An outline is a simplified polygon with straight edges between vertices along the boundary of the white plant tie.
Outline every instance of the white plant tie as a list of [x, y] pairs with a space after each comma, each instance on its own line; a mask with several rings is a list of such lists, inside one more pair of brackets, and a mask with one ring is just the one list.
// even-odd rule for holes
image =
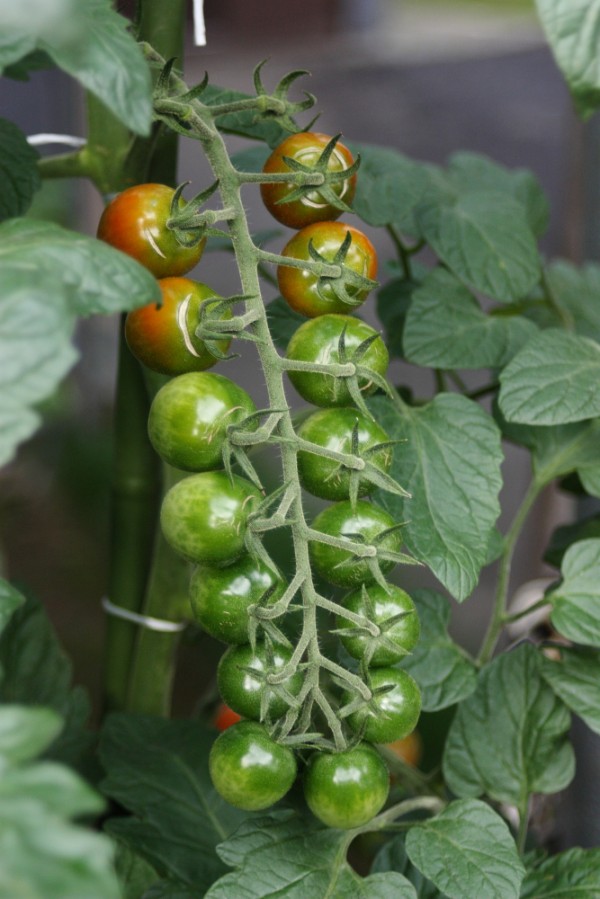
[[206, 46], [206, 35], [203, 5], [203, 0], [193, 0], [194, 39], [195, 46]]
[[186, 622], [174, 622], [143, 615], [113, 604], [108, 597], [103, 597], [102, 602], [102, 607], [108, 614], [134, 623], [153, 631], [168, 633], [175, 633], [183, 631], [186, 626]]
[[52, 144], [61, 144], [73, 147], [83, 147], [87, 142], [85, 138], [69, 135], [50, 133], [40, 133], [38, 134], [27, 136], [27, 142], [32, 146], [36, 146]]

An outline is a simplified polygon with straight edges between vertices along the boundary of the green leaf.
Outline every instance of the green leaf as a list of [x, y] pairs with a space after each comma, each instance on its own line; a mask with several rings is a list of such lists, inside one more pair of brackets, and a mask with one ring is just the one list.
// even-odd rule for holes
[[116, 848], [115, 868], [122, 892], [122, 899], [140, 899], [140, 897], [147, 897], [147, 890], [159, 880], [158, 874], [152, 866], [122, 843], [117, 843]]
[[[563, 327], [565, 319], [572, 324], [577, 334], [600, 342], [600, 265], [596, 263], [589, 263], [581, 267], [577, 267], [571, 263], [558, 259], [547, 266], [545, 272], [548, 289], [555, 304], [563, 313], [562, 318], [554, 307], [546, 303], [542, 308], [540, 323], [541, 327]], [[537, 307], [533, 305], [530, 314], [535, 321], [538, 316]]]
[[550, 542], [544, 554], [544, 560], [556, 568], [560, 568], [565, 553], [570, 546], [576, 542], [593, 538], [600, 539], [600, 513], [577, 520], [574, 524], [558, 526], [552, 534]]
[[424, 201], [418, 209], [418, 221], [424, 236], [438, 256], [462, 282], [500, 301], [509, 302], [522, 298], [539, 280], [541, 272], [537, 245], [522, 205], [512, 197], [498, 191], [483, 190], [461, 194], [451, 201], [441, 202], [437, 199]]
[[[23, 604], [25, 600], [22, 594], [18, 591], [7, 581], [0, 578], [0, 636], [13, 615]], [[3, 672], [0, 669], [0, 681]]]
[[536, 0], [538, 14], [557, 63], [563, 73], [573, 97], [579, 115], [586, 120], [600, 105], [600, 64], [597, 49], [600, 38], [600, 0]]
[[39, 189], [41, 182], [37, 167], [38, 153], [28, 144], [25, 136], [19, 128], [8, 120], [0, 118], [0, 221], [24, 214], [29, 207], [35, 193]]
[[476, 670], [473, 663], [462, 648], [452, 640], [447, 631], [450, 615], [450, 607], [448, 601], [441, 595], [426, 589], [420, 589], [412, 592], [421, 624], [421, 634], [418, 643], [410, 655], [402, 661], [401, 667], [408, 671], [417, 681], [422, 693], [422, 707], [424, 711], [431, 712], [453, 705], [468, 696], [475, 690], [477, 682]]
[[21, 219], [12, 219], [0, 225], [0, 270], [2, 274], [2, 293], [0, 297], [0, 355], [3, 361], [0, 377], [0, 465], [10, 460], [19, 442], [31, 435], [39, 423], [39, 418], [33, 407], [52, 394], [61, 379], [78, 359], [71, 340], [77, 316], [126, 310], [160, 299], [160, 290], [154, 278], [136, 261], [95, 239], [83, 236], [50, 223]]
[[595, 732], [600, 734], [600, 705], [598, 701], [600, 678], [600, 653], [592, 650], [565, 647], [560, 649], [560, 660], [543, 659], [542, 674], [560, 699]]
[[403, 342], [405, 357], [417, 365], [446, 369], [472, 369], [504, 366], [537, 331], [532, 322], [520, 316], [486, 315], [475, 298], [452, 273], [440, 268], [431, 272], [420, 287], [414, 291], [406, 318]]
[[377, 314], [384, 327], [386, 344], [391, 355], [400, 358], [404, 358], [403, 338], [406, 316], [409, 309], [414, 291], [418, 288], [420, 282], [410, 281], [404, 278], [395, 278], [387, 283], [378, 291], [376, 300]]
[[600, 375], [600, 346], [592, 340], [570, 333], [552, 329], [541, 332], [529, 341], [513, 359], [500, 375], [501, 387], [499, 397], [500, 408], [508, 421], [536, 425], [553, 425], [586, 420], [600, 415], [600, 392], [596, 389]]
[[[289, 132], [284, 129], [275, 120], [258, 118], [256, 109], [220, 116], [216, 121], [219, 130], [229, 133], [266, 142], [272, 149], [289, 136]], [[253, 95], [242, 92], [223, 88], [209, 84], [205, 89], [201, 97], [202, 102], [210, 106], [230, 103], [248, 99]]]
[[167, 721], [150, 717], [115, 714], [108, 718], [101, 734], [100, 757], [108, 776], [101, 786], [105, 793], [134, 814], [135, 818], [113, 818], [109, 823], [109, 831], [152, 864], [160, 874], [205, 891], [226, 869], [215, 853], [215, 846], [224, 840], [245, 816], [221, 799], [212, 786], [208, 770], [208, 754], [215, 735], [198, 721]]
[[352, 142], [349, 146], [354, 155], [360, 154], [361, 160], [353, 209], [359, 217], [369, 225], [382, 226], [394, 224], [400, 231], [415, 236], [419, 236], [419, 229], [414, 217], [414, 211], [430, 188], [429, 166], [420, 164], [393, 149]]
[[[73, 766], [80, 765], [91, 746], [92, 737], [86, 728], [90, 710], [88, 698], [81, 686], [72, 688], [72, 664], [61, 646], [42, 606], [30, 598], [25, 601], [18, 593], [21, 602], [0, 635], [0, 702], [36, 706], [43, 705], [59, 714], [61, 719], [61, 731], [45, 755]], [[0, 580], [0, 586], [9, 586]]]
[[525, 872], [509, 829], [503, 819], [486, 804], [477, 800], [461, 800], [452, 803], [438, 816], [411, 828], [406, 835], [406, 851], [414, 865], [430, 880], [451, 899], [464, 899], [468, 896], [490, 899], [519, 899], [521, 883]]
[[24, 81], [28, 81], [30, 72], [36, 71], [53, 67], [53, 63], [45, 52], [40, 50], [29, 53], [20, 59], [15, 63], [6, 67], [3, 73], [4, 77], [9, 77], [15, 80]]
[[300, 325], [306, 322], [306, 318], [293, 310], [282, 297], [278, 297], [269, 303], [266, 307], [270, 332], [275, 344], [280, 348], [285, 350], [292, 336]]
[[500, 468], [503, 459], [499, 432], [491, 417], [476, 403], [456, 394], [440, 394], [434, 400], [419, 408], [406, 407], [406, 414], [400, 415], [392, 402], [386, 398], [377, 397], [370, 403], [373, 414], [392, 439], [405, 441], [396, 453], [390, 474], [410, 492], [410, 500], [383, 492], [377, 493], [377, 501], [399, 521], [407, 521], [403, 534], [408, 549], [421, 561], [428, 565], [436, 576], [459, 602], [468, 597], [476, 585], [481, 567], [487, 562], [490, 533], [499, 514], [498, 493], [502, 484]]
[[552, 624], [562, 635], [573, 641], [593, 646], [600, 647], [600, 539], [586, 539], [578, 542], [569, 547], [564, 556], [561, 567], [563, 582], [546, 597], [554, 608], [551, 614]]
[[113, 9], [110, 0], [51, 0], [33, 16], [29, 5], [14, 5], [8, 20], [3, 23], [7, 33], [0, 47], [0, 70], [36, 49], [42, 50], [61, 68], [102, 101], [115, 116], [136, 133], [143, 135], [149, 134], [152, 119], [152, 85], [150, 71], [139, 46], [128, 31], [129, 22]]
[[600, 849], [591, 849], [573, 848], [545, 860], [532, 870], [528, 871], [522, 886], [521, 899], [600, 899]]
[[62, 722], [59, 716], [51, 710], [41, 707], [32, 709], [14, 704], [0, 706], [0, 759], [15, 763], [26, 761], [34, 758], [47, 748], [61, 730]]
[[587, 493], [592, 496], [600, 498], [600, 464], [589, 466], [585, 466], [578, 468], [578, 474], [582, 484]]
[[[3, 771], [0, 780], [0, 805], [24, 798], [43, 804], [47, 810], [64, 816], [73, 817], [84, 815], [94, 815], [103, 811], [105, 804], [101, 797], [85, 782], [64, 765], [51, 762], [43, 762], [38, 764], [21, 768], [10, 767]], [[28, 716], [39, 711], [38, 709], [26, 710]], [[1, 713], [10, 707], [4, 706]]]
[[[203, 890], [197, 890], [193, 888], [189, 888], [182, 884], [171, 880], [163, 880], [156, 883], [147, 890], [143, 895], [142, 899], [204, 899], [205, 894]], [[139, 894], [132, 896], [132, 899], [138, 899]]]
[[449, 731], [443, 759], [444, 774], [451, 790], [460, 797], [477, 797], [485, 794], [497, 801], [520, 805], [532, 793], [555, 793], [567, 786], [574, 774], [574, 754], [568, 740], [570, 714], [542, 676], [540, 655], [532, 645], [522, 644], [512, 651], [499, 656], [481, 670], [475, 692], [460, 704]]
[[412, 864], [405, 851], [405, 836], [399, 834], [386, 842], [376, 854], [371, 867], [371, 873], [378, 873], [390, 871], [396, 871], [406, 877], [413, 885], [417, 893], [418, 899], [446, 899], [428, 879]]
[[486, 190], [498, 191], [511, 196], [523, 206], [529, 224], [534, 234], [541, 236], [546, 230], [549, 218], [549, 203], [539, 182], [533, 173], [524, 169], [508, 169], [485, 156], [472, 152], [462, 151], [452, 155], [449, 161], [448, 176], [459, 193]]
[[402, 875], [393, 872], [376, 874], [362, 879], [351, 869], [346, 860], [346, 851], [350, 842], [347, 832], [323, 828], [315, 819], [306, 819], [295, 811], [287, 810], [244, 822], [232, 837], [217, 850], [225, 863], [237, 870], [224, 876], [211, 887], [205, 899], [273, 899], [284, 895], [288, 899], [305, 899], [309, 897], [327, 897], [331, 899], [417, 899], [414, 888]]
[[261, 172], [269, 155], [269, 149], [261, 145], [250, 147], [236, 153], [231, 156], [231, 162], [239, 171], [252, 173]]

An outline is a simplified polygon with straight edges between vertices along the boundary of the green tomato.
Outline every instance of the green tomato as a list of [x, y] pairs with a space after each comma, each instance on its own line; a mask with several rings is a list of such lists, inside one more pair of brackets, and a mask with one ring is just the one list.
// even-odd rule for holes
[[[319, 409], [303, 422], [298, 431], [298, 436], [317, 446], [339, 453], [349, 454], [353, 453], [353, 434], [357, 439], [357, 455], [361, 456], [372, 447], [389, 442], [389, 437], [379, 425], [355, 408]], [[303, 487], [312, 494], [323, 499], [336, 500], [345, 500], [349, 499], [350, 469], [332, 460], [302, 449], [298, 454], [299, 475]], [[387, 472], [392, 463], [392, 450], [388, 445], [369, 454], [365, 457], [376, 467]], [[360, 478], [358, 488], [358, 496], [368, 494], [374, 487], [366, 478]]]
[[279, 744], [270, 737], [264, 726], [253, 721], [240, 721], [221, 733], [212, 746], [209, 758], [209, 769], [213, 785], [222, 798], [235, 807], [249, 811], [265, 809], [277, 802], [289, 791], [296, 777], [297, 767], [293, 751], [287, 746]]
[[163, 501], [161, 512], [161, 526], [166, 540], [178, 553], [189, 561], [214, 565], [227, 565], [245, 553], [245, 539], [248, 515], [259, 503], [262, 497], [260, 491], [248, 480], [238, 476], [229, 477], [225, 472], [203, 472], [183, 479], [168, 491]]
[[315, 816], [329, 827], [343, 829], [358, 827], [370, 821], [381, 809], [386, 802], [389, 791], [389, 775], [386, 765], [377, 751], [368, 744], [362, 743], [351, 749], [335, 753], [318, 752], [311, 756], [306, 769], [304, 779], [304, 794], [308, 805]]
[[[286, 355], [289, 360], [323, 364], [340, 363], [340, 338], [344, 333], [345, 362], [351, 362], [358, 347], [367, 339], [378, 334], [375, 330], [359, 319], [348, 315], [326, 314], [309, 320], [300, 326], [293, 335], [288, 345]], [[303, 399], [315, 405], [323, 407], [345, 407], [353, 403], [345, 378], [337, 377], [324, 373], [289, 370], [288, 375], [293, 385]], [[389, 354], [383, 341], [378, 335], [357, 362], [360, 366], [381, 376], [385, 375], [389, 362]], [[376, 384], [366, 375], [358, 379], [359, 388], [364, 395], [376, 390]]]
[[224, 467], [222, 453], [228, 426], [235, 424], [256, 411], [255, 404], [247, 392], [223, 375], [205, 372], [191, 372], [176, 377], [161, 388], [156, 395], [151, 406], [148, 423], [149, 437], [155, 449], [164, 461], [176, 468], [187, 471], [205, 471]]
[[[367, 659], [369, 667], [376, 667], [393, 665], [411, 651], [418, 641], [420, 633], [420, 623], [413, 600], [405, 591], [393, 585], [388, 585], [388, 591], [378, 584], [371, 584], [349, 593], [343, 600], [343, 606], [350, 611], [364, 617], [383, 629], [379, 637], [371, 636], [365, 633], [356, 633], [356, 625], [341, 615], [338, 615], [336, 625], [338, 630], [347, 631], [338, 635], [348, 653], [356, 659]], [[404, 616], [389, 627], [385, 627], [386, 623], [400, 614]]]
[[[257, 720], [261, 720], [261, 705], [266, 708], [265, 714], [274, 719], [279, 718], [289, 710], [289, 703], [282, 697], [265, 681], [266, 675], [279, 673], [290, 660], [292, 653], [288, 648], [278, 645], [272, 647], [272, 661], [270, 665], [265, 645], [258, 642], [254, 651], [250, 645], [232, 646], [223, 654], [219, 663], [217, 674], [218, 689], [223, 700], [229, 707], [244, 717]], [[295, 674], [283, 681], [282, 687], [294, 697], [300, 692], [304, 678], [298, 670]], [[257, 672], [254, 676], [251, 671]]]
[[[421, 707], [421, 695], [418, 685], [405, 670], [394, 668], [373, 668], [369, 674], [369, 686], [375, 693], [370, 705], [363, 706], [357, 711], [348, 716], [348, 723], [355, 732], [362, 734], [365, 740], [376, 743], [391, 743], [405, 738], [415, 729], [420, 715]], [[343, 698], [348, 702], [355, 697], [347, 692]]]
[[190, 583], [190, 599], [195, 618], [204, 630], [212, 636], [228, 644], [243, 644], [248, 642], [249, 607], [259, 603], [270, 589], [269, 603], [275, 603], [284, 593], [286, 586], [279, 576], [261, 561], [249, 555], [244, 555], [226, 568], [198, 567], [193, 572]]
[[[312, 524], [312, 529], [334, 537], [345, 537], [355, 542], [363, 542], [364, 546], [372, 545], [375, 538], [396, 524], [394, 519], [382, 509], [366, 501], [358, 501], [354, 509], [350, 500], [329, 506], [317, 515]], [[313, 539], [309, 546], [311, 560], [314, 568], [322, 578], [334, 585], [345, 587], [352, 587], [373, 581], [374, 577], [366, 559], [356, 556], [350, 552]], [[382, 549], [396, 552], [400, 549], [402, 541], [399, 531], [395, 530], [384, 536], [376, 545]], [[378, 563], [383, 574], [390, 571], [396, 564], [392, 561], [382, 559]]]

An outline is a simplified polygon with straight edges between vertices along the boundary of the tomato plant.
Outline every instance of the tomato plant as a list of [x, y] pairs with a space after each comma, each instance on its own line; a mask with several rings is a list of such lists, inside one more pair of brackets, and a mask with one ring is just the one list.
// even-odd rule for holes
[[[303, 261], [313, 260], [316, 253], [321, 260], [331, 263], [337, 262], [365, 279], [374, 280], [377, 272], [377, 253], [371, 241], [358, 229], [344, 223], [326, 221], [307, 226], [291, 238], [282, 250], [282, 257]], [[278, 285], [281, 293], [292, 309], [310, 318], [330, 313], [344, 314], [364, 302], [372, 288], [372, 284], [349, 284], [342, 297], [335, 289], [336, 279], [316, 275], [310, 268], [293, 267], [284, 263], [277, 268]]]
[[272, 740], [263, 726], [253, 721], [240, 721], [224, 731], [213, 744], [209, 760], [211, 777], [217, 792], [232, 805], [243, 810], [254, 811], [268, 808], [280, 799], [289, 791], [296, 777], [296, 763], [292, 750]]
[[[3, 562], [24, 591], [0, 579], [0, 759], [2, 807], [0, 895], [45, 899], [185, 896], [339, 895], [517, 899], [548, 894], [600, 896], [598, 849], [579, 847], [572, 820], [584, 820], [588, 847], [597, 813], [563, 816], [555, 796], [567, 796], [579, 758], [582, 782], [591, 783], [589, 742], [599, 733], [600, 603], [599, 468], [600, 267], [551, 260], [546, 194], [534, 175], [464, 151], [433, 165], [376, 142], [350, 144], [310, 131], [314, 96], [297, 92], [298, 70], [271, 85], [273, 65], [258, 64], [248, 94], [183, 74], [185, 4], [140, 0], [130, 22], [107, 0], [69, 1], [0, 10], [0, 65], [6, 77], [24, 79], [42, 64], [60, 68], [84, 87], [83, 137], [26, 133], [0, 118], [0, 348], [0, 458], [8, 463], [23, 442], [3, 508]], [[538, 9], [585, 116], [600, 104], [596, 9], [564, 15], [564, 0], [539, 0]], [[43, 179], [87, 179], [104, 205], [96, 239], [37, 217], [47, 201], [28, 209]], [[79, 318], [112, 315], [118, 352], [91, 352]], [[592, 516], [551, 530], [556, 490], [586, 497]], [[231, 296], [186, 277], [205, 250], [220, 252], [216, 279], [236, 284]], [[260, 195], [274, 216], [299, 232], [283, 240], [253, 228]], [[104, 426], [104, 384], [116, 354], [114, 427]], [[48, 620], [47, 608], [74, 649], [75, 672]], [[384, 89], [377, 104], [394, 126], [398, 112]], [[358, 113], [360, 69], [349, 73], [347, 86]], [[85, 427], [66, 422], [66, 409], [85, 406]], [[529, 473], [513, 467], [509, 444], [517, 444]], [[85, 678], [103, 691], [89, 703], [79, 681]], [[37, 154], [47, 140], [66, 144], [67, 152]], [[365, 321], [351, 313], [373, 291]], [[107, 617], [102, 630], [90, 609], [97, 600]], [[41, 493], [35, 528], [26, 516]], [[67, 388], [54, 395], [81, 352]], [[582, 807], [593, 790], [573, 791]], [[34, 119], [36, 104], [18, 103]]]
[[299, 229], [316, 222], [338, 219], [346, 204], [351, 204], [356, 189], [356, 174], [341, 176], [354, 166], [355, 161], [350, 150], [339, 141], [327, 135], [311, 132], [299, 132], [288, 137], [277, 146], [264, 165], [263, 170], [267, 174], [292, 172], [298, 169], [317, 171], [321, 169], [335, 177], [334, 181], [326, 186], [326, 190], [299, 188], [292, 182], [262, 182], [261, 187], [262, 200], [269, 212], [281, 223], [295, 229]]
[[220, 468], [223, 464], [223, 451], [228, 428], [256, 412], [256, 406], [248, 393], [232, 381], [222, 375], [204, 372], [189, 372], [173, 379], [161, 388], [152, 402], [148, 422], [149, 437], [154, 447], [163, 460], [174, 467], [187, 471], [203, 471]]
[[[208, 286], [182, 277], [165, 277], [159, 282], [163, 301], [159, 304], [152, 303], [132, 311], [126, 316], [125, 335], [129, 348], [139, 361], [154, 371], [168, 375], [178, 375], [193, 371], [203, 371], [215, 365], [218, 358], [205, 343], [195, 335], [199, 325], [202, 307], [217, 296]], [[225, 338], [216, 342], [219, 353], [224, 353], [229, 345], [229, 340]]]
[[373, 818], [385, 803], [389, 789], [389, 775], [384, 762], [373, 748], [364, 743], [342, 752], [329, 754], [319, 753], [311, 756], [304, 775], [304, 795], [313, 814], [328, 826], [343, 829], [358, 827]]
[[162, 278], [184, 275], [197, 265], [202, 255], [205, 239], [191, 247], [182, 245], [167, 225], [171, 212], [171, 206], [175, 191], [166, 185], [149, 183], [132, 186], [118, 194], [105, 208], [98, 226], [98, 238], [134, 258], [151, 271], [156, 278]]

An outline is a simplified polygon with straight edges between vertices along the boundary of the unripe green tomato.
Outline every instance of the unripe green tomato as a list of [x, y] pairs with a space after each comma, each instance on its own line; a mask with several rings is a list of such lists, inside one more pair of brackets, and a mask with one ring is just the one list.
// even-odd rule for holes
[[[353, 453], [353, 434], [356, 428], [359, 456], [372, 447], [389, 441], [388, 435], [377, 423], [355, 408], [319, 409], [303, 422], [298, 430], [298, 436], [320, 447], [340, 453], [349, 454]], [[312, 494], [323, 499], [336, 500], [349, 499], [350, 469], [333, 460], [317, 455], [306, 450], [299, 450], [298, 455], [299, 476], [303, 487]], [[387, 472], [392, 463], [392, 449], [388, 446], [369, 455], [368, 460], [376, 467]], [[365, 495], [373, 489], [372, 483], [363, 477], [359, 482], [358, 496]]]
[[[258, 642], [254, 651], [249, 644], [230, 647], [221, 657], [217, 672], [217, 685], [223, 701], [243, 717], [257, 720], [261, 719], [261, 701], [266, 697], [269, 718], [275, 719], [280, 717], [288, 711], [290, 705], [263, 680], [263, 675], [280, 673], [291, 658], [292, 651], [286, 647], [278, 645], [272, 647], [272, 665], [269, 665], [268, 655], [264, 644]], [[292, 676], [285, 679], [281, 685], [294, 697], [301, 691], [304, 678], [297, 670]], [[256, 676], [248, 672], [248, 668], [256, 672]]]
[[[153, 371], [173, 376], [193, 371], [203, 371], [215, 365], [218, 360], [195, 332], [200, 322], [201, 308], [205, 303], [218, 297], [212, 289], [204, 284], [180, 277], [170, 277], [159, 280], [162, 296], [162, 305], [151, 303], [128, 312], [125, 323], [125, 337], [130, 350], [137, 359]], [[216, 342], [220, 352], [226, 352], [231, 342], [228, 338]], [[225, 320], [233, 317], [229, 309], [220, 312], [219, 318]]]
[[246, 554], [225, 568], [201, 566], [194, 570], [190, 583], [190, 599], [195, 619], [207, 633], [219, 640], [231, 644], [243, 644], [248, 642], [249, 607], [259, 603], [268, 590], [273, 589], [268, 601], [273, 604], [283, 595], [286, 586], [279, 576], [260, 560]]
[[[364, 545], [370, 545], [377, 536], [395, 525], [395, 521], [386, 511], [366, 501], [358, 501], [353, 509], [351, 501], [345, 501], [327, 507], [317, 515], [312, 524], [314, 530], [336, 537], [346, 537], [354, 542], [359, 542], [358, 537], [362, 536]], [[314, 568], [323, 579], [336, 586], [349, 587], [372, 582], [374, 578], [366, 559], [354, 555], [348, 551], [312, 539], [309, 545], [311, 561]], [[402, 539], [397, 529], [385, 536], [377, 546], [389, 551], [398, 552], [402, 543]], [[392, 561], [381, 559], [378, 564], [383, 573], [390, 571], [396, 564]]]
[[304, 781], [304, 794], [308, 805], [315, 816], [329, 827], [343, 829], [350, 829], [367, 823], [379, 812], [386, 802], [389, 791], [389, 773], [384, 761], [373, 747], [365, 743], [360, 743], [353, 748], [337, 753], [316, 752], [312, 755], [305, 770]]
[[277, 743], [271, 738], [263, 725], [253, 721], [240, 721], [221, 733], [212, 746], [209, 758], [209, 769], [213, 785], [222, 798], [237, 808], [249, 811], [265, 809], [277, 802], [289, 791], [296, 777], [297, 767], [293, 751], [287, 746]]
[[[375, 743], [390, 743], [404, 738], [415, 729], [420, 715], [421, 707], [421, 694], [417, 683], [406, 671], [396, 668], [373, 668], [369, 674], [369, 686], [375, 693], [372, 703], [375, 710], [366, 705], [350, 715], [347, 720], [352, 729], [363, 736], [365, 740]], [[355, 696], [349, 692], [344, 695], [345, 702], [350, 702]], [[376, 693], [379, 688], [386, 688], [386, 692]]]
[[232, 479], [224, 472], [203, 472], [183, 479], [168, 491], [163, 501], [161, 512], [161, 526], [166, 540], [178, 553], [189, 561], [214, 565], [226, 565], [234, 561], [245, 552], [245, 538], [248, 514], [258, 505], [262, 497], [259, 490], [247, 479], [237, 476]]
[[191, 372], [177, 377], [160, 388], [151, 405], [148, 422], [149, 437], [155, 449], [164, 461], [176, 468], [187, 471], [206, 471], [223, 467], [222, 452], [228, 426], [237, 423], [257, 410], [251, 397], [241, 387], [222, 375], [205, 372]]
[[[351, 362], [355, 351], [363, 341], [378, 333], [359, 318], [347, 315], [327, 314], [309, 320], [300, 326], [293, 335], [287, 347], [286, 355], [289, 360], [323, 364], [340, 363], [340, 339], [343, 332], [346, 355], [345, 362]], [[335, 377], [326, 373], [290, 370], [287, 375], [302, 398], [315, 405], [323, 407], [341, 407], [354, 405], [344, 377]], [[378, 336], [356, 363], [360, 366], [381, 376], [385, 375], [389, 362], [389, 353], [383, 340]], [[367, 375], [358, 379], [359, 388], [364, 395], [376, 390], [376, 385]]]
[[[405, 615], [378, 637], [351, 633], [357, 626], [341, 615], [337, 616], [336, 626], [338, 630], [346, 630], [349, 634], [337, 633], [348, 654], [357, 659], [363, 659], [370, 649], [369, 667], [391, 666], [412, 651], [418, 641], [420, 633], [420, 625], [414, 602], [405, 591], [394, 585], [388, 585], [388, 592], [378, 584], [371, 584], [354, 590], [343, 599], [342, 604], [348, 610], [364, 617], [380, 627], [399, 614]], [[372, 614], [368, 613], [372, 605]]]
[[[321, 258], [328, 263], [335, 263], [338, 252], [349, 234], [351, 242], [345, 257], [341, 264], [362, 277], [374, 280], [377, 273], [377, 255], [374, 246], [364, 233], [345, 223], [333, 221], [321, 221], [304, 228], [292, 237], [282, 250], [281, 256], [308, 262], [314, 262], [309, 249], [311, 245]], [[330, 313], [349, 314], [352, 307], [336, 296], [333, 283], [315, 274], [309, 267], [303, 268], [282, 264], [277, 267], [278, 286], [283, 297], [292, 309], [310, 318]], [[348, 284], [345, 289], [357, 307], [364, 301], [373, 287], [356, 287]]]

